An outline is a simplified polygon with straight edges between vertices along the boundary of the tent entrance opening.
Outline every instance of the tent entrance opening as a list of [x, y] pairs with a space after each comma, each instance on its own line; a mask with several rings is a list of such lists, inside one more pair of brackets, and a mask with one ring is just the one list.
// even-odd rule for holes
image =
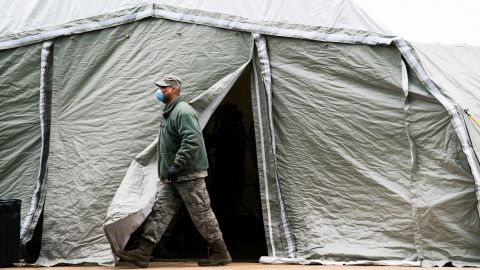
[[[253, 120], [251, 94], [250, 66], [242, 74], [211, 117], [203, 132], [210, 166], [206, 180], [206, 184], [210, 195], [212, 208], [217, 218], [227, 246], [234, 261], [249, 261], [258, 262], [259, 258], [268, 254], [267, 250], [264, 231], [258, 176]], [[207, 244], [197, 231], [184, 205], [182, 205], [152, 254], [156, 260], [187, 260], [207, 257]], [[134, 241], [140, 237], [139, 233], [144, 229], [140, 228], [130, 239], [129, 245], [135, 245]]]

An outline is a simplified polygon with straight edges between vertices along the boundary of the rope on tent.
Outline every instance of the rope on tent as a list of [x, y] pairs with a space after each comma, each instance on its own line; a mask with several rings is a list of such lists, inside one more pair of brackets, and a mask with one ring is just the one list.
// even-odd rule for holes
[[473, 122], [479, 127], [480, 127], [480, 125], [478, 121], [470, 114], [469, 114], [467, 109], [465, 109], [464, 112], [472, 121]]

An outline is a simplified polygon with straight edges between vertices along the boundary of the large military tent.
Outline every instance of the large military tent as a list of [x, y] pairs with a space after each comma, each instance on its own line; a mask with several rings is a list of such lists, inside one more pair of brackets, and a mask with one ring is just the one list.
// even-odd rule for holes
[[248, 71], [254, 123], [263, 218], [268, 255], [260, 259], [266, 263], [400, 264], [430, 266], [451, 262], [454, 266], [479, 265], [480, 250], [478, 198], [480, 137], [479, 126], [480, 51], [478, 47], [411, 43], [378, 25], [351, 0], [311, 1], [173, 1], [17, 1], [0, 4], [0, 198], [22, 198], [21, 242], [26, 246], [32, 238], [43, 209], [43, 229], [39, 265], [86, 262], [108, 264], [116, 262], [111, 249], [121, 248], [149, 212], [156, 188], [154, 145], [162, 108], [153, 101], [153, 82], [162, 74], [175, 73], [184, 79], [183, 97], [198, 111], [203, 126], [241, 75]]

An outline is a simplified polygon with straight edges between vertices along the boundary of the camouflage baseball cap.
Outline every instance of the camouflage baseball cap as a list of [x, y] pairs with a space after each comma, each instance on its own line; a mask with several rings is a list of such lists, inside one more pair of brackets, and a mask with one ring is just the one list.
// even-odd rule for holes
[[172, 75], [167, 75], [155, 82], [156, 85], [161, 87], [164, 86], [170, 86], [175, 88], [180, 89], [181, 85], [181, 81], [179, 77]]

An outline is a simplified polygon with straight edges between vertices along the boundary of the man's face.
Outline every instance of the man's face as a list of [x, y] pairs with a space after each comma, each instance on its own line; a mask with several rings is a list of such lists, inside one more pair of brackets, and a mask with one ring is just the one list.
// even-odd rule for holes
[[163, 102], [166, 103], [168, 103], [173, 99], [175, 92], [176, 89], [174, 87], [170, 86], [162, 86], [160, 88], [164, 96]]

